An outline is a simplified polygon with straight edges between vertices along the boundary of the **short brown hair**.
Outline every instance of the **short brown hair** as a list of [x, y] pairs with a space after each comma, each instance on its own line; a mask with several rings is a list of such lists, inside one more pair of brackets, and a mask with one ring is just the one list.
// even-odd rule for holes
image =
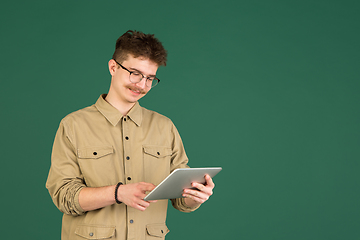
[[154, 62], [160, 66], [161, 65], [166, 66], [167, 56], [167, 52], [164, 48], [162, 44], [158, 39], [154, 37], [154, 34], [145, 34], [141, 32], [137, 31], [128, 30], [127, 32], [117, 39], [115, 47], [115, 51], [113, 55], [113, 59], [114, 59], [122, 63], [122, 62], [126, 60], [129, 53], [135, 58], [139, 57], [143, 57], [148, 59]]

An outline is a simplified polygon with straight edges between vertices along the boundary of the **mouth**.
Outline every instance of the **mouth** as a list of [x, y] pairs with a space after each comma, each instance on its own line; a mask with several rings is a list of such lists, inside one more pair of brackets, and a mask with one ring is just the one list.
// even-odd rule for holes
[[129, 89], [132, 93], [136, 95], [144, 94], [146, 93], [142, 90], [141, 89], [129, 88]]

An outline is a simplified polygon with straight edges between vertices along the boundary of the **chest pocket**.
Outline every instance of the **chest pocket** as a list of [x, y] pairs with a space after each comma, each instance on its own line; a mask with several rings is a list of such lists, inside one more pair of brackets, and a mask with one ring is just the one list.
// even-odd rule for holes
[[165, 235], [169, 232], [169, 230], [165, 224], [150, 224], [146, 226], [147, 234], [149, 235], [145, 238], [148, 239], [164, 239]]
[[113, 147], [111, 146], [102, 146], [100, 147], [90, 147], [78, 149], [78, 158], [85, 159], [98, 159], [102, 157], [113, 153], [114, 151]]
[[171, 148], [167, 147], [159, 146], [143, 146], [143, 152], [144, 172], [145, 182], [149, 182], [157, 185], [170, 174], [170, 169], [171, 157], [172, 153]]
[[105, 226], [87, 225], [81, 225], [77, 227], [75, 231], [75, 234], [82, 237], [82, 238], [89, 239], [107, 239], [111, 238], [115, 236], [115, 227], [111, 226]]
[[98, 187], [113, 184], [115, 180], [111, 177], [115, 174], [108, 174], [114, 172], [114, 169], [118, 168], [117, 164], [114, 160], [114, 148], [110, 145], [105, 145], [103, 146], [92, 146], [83, 148], [79, 148], [77, 151], [78, 159], [80, 170], [84, 178], [85, 182], [88, 187]]

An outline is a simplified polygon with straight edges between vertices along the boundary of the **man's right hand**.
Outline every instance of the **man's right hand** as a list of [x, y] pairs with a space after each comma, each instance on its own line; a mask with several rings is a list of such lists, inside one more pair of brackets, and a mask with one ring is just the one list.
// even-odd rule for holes
[[156, 200], [154, 201], [144, 201], [143, 198], [147, 195], [146, 192], [148, 191], [152, 191], [155, 187], [155, 185], [150, 183], [140, 182], [138, 183], [128, 184], [124, 185], [120, 185], [120, 186], [117, 192], [118, 196], [117, 195], [118, 200], [129, 206], [139, 210], [143, 211], [149, 206], [151, 202], [156, 202]]

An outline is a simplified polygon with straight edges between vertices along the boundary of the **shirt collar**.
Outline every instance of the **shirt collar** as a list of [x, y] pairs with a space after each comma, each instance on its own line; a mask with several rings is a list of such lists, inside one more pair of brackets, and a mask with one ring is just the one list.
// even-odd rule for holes
[[[114, 126], [116, 126], [123, 116], [122, 115], [119, 111], [105, 100], [106, 95], [108, 94], [102, 94], [98, 99], [96, 103], [95, 102], [95, 106], [100, 113]], [[127, 115], [137, 126], [140, 126], [142, 121], [142, 114], [141, 107], [137, 101], [136, 103], [132, 108]]]
[[142, 108], [139, 103], [140, 102], [136, 102], [132, 109], [129, 111], [128, 116], [137, 126], [141, 126], [142, 120]]

